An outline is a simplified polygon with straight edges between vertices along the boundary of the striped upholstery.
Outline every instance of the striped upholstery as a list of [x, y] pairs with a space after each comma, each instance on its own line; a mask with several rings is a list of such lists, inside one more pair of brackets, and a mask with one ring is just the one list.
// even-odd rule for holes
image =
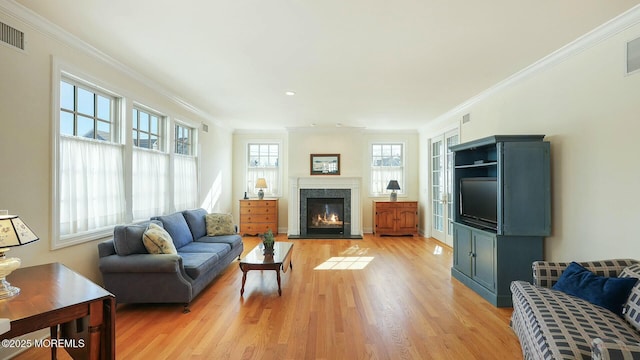
[[[640, 359], [640, 333], [624, 319], [605, 309], [573, 296], [551, 289], [569, 263], [535, 262], [533, 266], [535, 285], [520, 281], [512, 282], [513, 311], [511, 325], [519, 339], [525, 359], [590, 359], [593, 355], [600, 359]], [[579, 263], [598, 275], [611, 277], [620, 276], [640, 277], [640, 264], [635, 260], [613, 260]], [[640, 318], [640, 284], [637, 284], [628, 300], [625, 316]], [[640, 327], [640, 323], [634, 324]]]

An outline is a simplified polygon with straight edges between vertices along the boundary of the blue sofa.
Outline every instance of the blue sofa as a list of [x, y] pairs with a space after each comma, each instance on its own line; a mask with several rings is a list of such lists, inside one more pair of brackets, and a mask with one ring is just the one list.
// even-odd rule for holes
[[[117, 303], [183, 303], [185, 312], [189, 311], [189, 303], [219, 274], [242, 253], [244, 247], [241, 236], [237, 234], [214, 236], [207, 236], [205, 216], [208, 214], [204, 208], [173, 213], [169, 215], [153, 217], [150, 221], [144, 223], [117, 226], [114, 230], [114, 238], [98, 244], [99, 260], [99, 267], [106, 289], [115, 295]], [[148, 254], [142, 240], [142, 236], [150, 222], [160, 225], [170, 234], [178, 254]]]

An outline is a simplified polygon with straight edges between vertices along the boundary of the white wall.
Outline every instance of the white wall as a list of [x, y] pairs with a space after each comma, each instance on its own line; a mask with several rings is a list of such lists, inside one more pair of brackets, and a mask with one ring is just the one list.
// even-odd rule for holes
[[27, 52], [23, 53], [6, 46], [0, 46], [0, 153], [0, 163], [2, 167], [0, 179], [0, 209], [8, 209], [10, 213], [20, 215], [40, 238], [38, 242], [10, 250], [8, 255], [21, 258], [23, 266], [54, 262], [60, 262], [98, 283], [102, 281], [98, 270], [97, 244], [100, 240], [51, 251], [52, 166], [51, 147], [53, 137], [51, 107], [52, 57], [62, 61], [78, 71], [135, 100], [152, 107], [172, 117], [199, 125], [203, 122], [209, 122], [209, 133], [200, 132], [201, 200], [206, 208], [231, 212], [231, 194], [222, 190], [231, 188], [231, 162], [232, 140], [230, 130], [220, 128], [198, 114], [192, 113], [169, 98], [166, 94], [110, 64], [100, 60], [84, 51], [65, 43], [6, 13], [0, 7], [0, 20], [25, 32], [27, 40]]
[[[624, 257], [640, 258], [640, 245], [635, 232], [635, 223], [640, 217], [640, 170], [636, 147], [640, 130], [640, 74], [624, 76], [625, 42], [640, 36], [640, 25], [635, 25], [571, 57], [552, 67], [536, 73], [445, 119], [442, 124], [457, 124], [464, 113], [471, 113], [471, 121], [461, 127], [461, 142], [496, 134], [545, 134], [551, 143], [552, 159], [552, 234], [545, 242], [546, 258], [553, 260], [587, 260]], [[421, 142], [437, 130], [430, 129], [422, 135]]]

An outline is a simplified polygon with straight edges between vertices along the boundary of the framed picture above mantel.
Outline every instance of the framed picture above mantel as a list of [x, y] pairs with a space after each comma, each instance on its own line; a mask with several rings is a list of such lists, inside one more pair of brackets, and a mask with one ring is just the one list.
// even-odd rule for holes
[[310, 154], [310, 175], [340, 175], [340, 154]]

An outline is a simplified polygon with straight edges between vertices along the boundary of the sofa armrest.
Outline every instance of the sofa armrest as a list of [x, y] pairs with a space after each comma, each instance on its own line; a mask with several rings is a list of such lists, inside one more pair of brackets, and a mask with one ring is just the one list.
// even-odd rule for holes
[[596, 338], [591, 341], [592, 359], [604, 360], [625, 359], [640, 359], [640, 343], [630, 343], [615, 339], [606, 339]]
[[[533, 279], [534, 284], [542, 287], [551, 288], [557, 281], [563, 272], [571, 262], [560, 262], [536, 261], [532, 263]], [[584, 262], [577, 263], [599, 276], [610, 277], [616, 277], [621, 273], [623, 269], [639, 261], [630, 259], [612, 259], [607, 260]]]
[[179, 255], [171, 254], [134, 254], [125, 256], [113, 255], [99, 258], [99, 268], [102, 274], [109, 273], [183, 273], [183, 269], [182, 259]]

